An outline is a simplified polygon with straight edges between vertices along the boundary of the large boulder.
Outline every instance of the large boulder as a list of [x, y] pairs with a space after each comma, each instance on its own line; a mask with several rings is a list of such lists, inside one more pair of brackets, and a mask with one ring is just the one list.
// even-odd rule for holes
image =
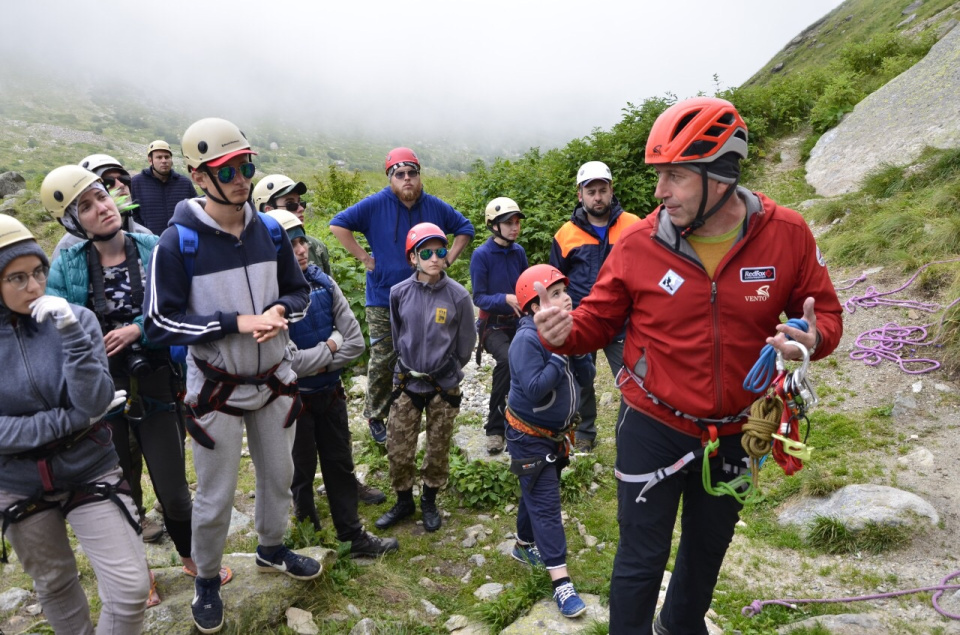
[[[317, 581], [298, 581], [282, 574], [262, 574], [258, 570], [253, 553], [237, 553], [223, 556], [223, 564], [233, 569], [234, 579], [222, 588], [225, 621], [227, 627], [275, 632], [281, 623], [285, 622], [285, 612], [290, 606], [303, 600], [308, 595], [317, 593]], [[184, 635], [196, 633], [190, 606], [194, 593], [194, 579], [183, 574], [181, 566], [153, 569], [162, 601], [160, 605], [147, 609], [142, 633], [150, 635]], [[336, 562], [336, 553], [332, 550], [313, 546], [296, 552], [318, 559], [326, 573]], [[227, 628], [225, 632], [240, 632]]]
[[856, 191], [865, 176], [885, 164], [903, 166], [912, 163], [926, 146], [944, 149], [960, 147], [960, 113], [954, 97], [960, 93], [960, 29], [954, 28], [932, 48], [924, 59], [864, 99], [834, 128], [823, 135], [811, 152], [806, 167], [806, 179], [821, 196], [834, 196]]
[[786, 507], [779, 514], [778, 523], [786, 525], [797, 525], [808, 527], [819, 517], [827, 517], [836, 519], [849, 529], [856, 530], [862, 529], [869, 522], [880, 524], [907, 525], [912, 524], [916, 518], [926, 518], [934, 527], [939, 521], [939, 515], [930, 503], [912, 493], [886, 486], [867, 484], [858, 484], [844, 487], [825, 498], [805, 498], [794, 504]]
[[14, 195], [19, 191], [25, 188], [25, 179], [18, 173], [10, 171], [0, 174], [0, 198]]

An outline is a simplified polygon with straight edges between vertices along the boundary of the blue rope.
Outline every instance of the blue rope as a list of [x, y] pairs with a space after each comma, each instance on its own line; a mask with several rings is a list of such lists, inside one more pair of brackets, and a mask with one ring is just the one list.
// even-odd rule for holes
[[[761, 351], [758, 360], [745, 378], [743, 388], [756, 394], [764, 392], [769, 386], [775, 376], [776, 370], [776, 349], [767, 343]], [[809, 327], [807, 322], [802, 319], [792, 318], [785, 323], [789, 326], [807, 332]]]

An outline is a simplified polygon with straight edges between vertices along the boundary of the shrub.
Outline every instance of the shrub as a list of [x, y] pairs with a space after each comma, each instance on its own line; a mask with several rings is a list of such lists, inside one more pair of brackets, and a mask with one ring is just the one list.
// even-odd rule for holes
[[509, 472], [507, 464], [499, 461], [477, 461], [467, 462], [460, 453], [451, 454], [450, 469], [450, 482], [468, 506], [475, 509], [489, 509], [516, 502], [520, 493], [519, 482], [516, 476]]

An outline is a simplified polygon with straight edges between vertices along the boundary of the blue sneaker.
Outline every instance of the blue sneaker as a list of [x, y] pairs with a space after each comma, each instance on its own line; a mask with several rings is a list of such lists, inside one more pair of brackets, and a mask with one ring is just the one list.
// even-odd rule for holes
[[534, 544], [522, 544], [518, 541], [515, 545], [511, 553], [511, 557], [520, 562], [534, 567], [543, 566], [543, 562], [538, 549]]
[[372, 418], [368, 420], [368, 424], [371, 435], [377, 444], [385, 445], [387, 437], [387, 429], [385, 423], [379, 419]]
[[262, 547], [257, 546], [256, 561], [259, 573], [273, 573], [280, 572], [299, 580], [308, 580], [316, 578], [322, 573], [322, 567], [315, 559], [299, 555], [282, 545], [271, 557], [264, 556], [261, 551]]
[[197, 577], [195, 581], [195, 595], [192, 601], [191, 606], [194, 623], [199, 631], [204, 634], [216, 633], [220, 631], [223, 625], [223, 604], [220, 593], [221, 580], [219, 576], [209, 579]]
[[568, 618], [573, 618], [578, 616], [585, 612], [587, 608], [584, 602], [580, 598], [571, 582], [567, 582], [555, 589], [553, 596], [562, 615]]

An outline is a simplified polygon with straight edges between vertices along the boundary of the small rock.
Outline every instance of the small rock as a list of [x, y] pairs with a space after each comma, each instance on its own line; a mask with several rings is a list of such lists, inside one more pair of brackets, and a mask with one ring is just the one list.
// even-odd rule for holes
[[460, 579], [460, 582], [465, 585], [469, 583], [471, 579], [472, 575], [472, 571], [468, 570]]
[[917, 381], [911, 385], [912, 393], [916, 394], [921, 392], [923, 387], [922, 381]]
[[411, 564], [416, 564], [416, 563], [424, 561], [427, 557], [424, 555], [418, 555], [411, 558], [407, 561]]
[[897, 458], [899, 464], [915, 468], [932, 468], [935, 464], [934, 456], [927, 448], [920, 447], [904, 456]]
[[509, 504], [504, 508], [504, 512], [508, 514], [513, 512], [516, 508], [517, 507], [513, 504]]
[[600, 484], [594, 481], [593, 483], [592, 481], [589, 487], [589, 491], [590, 493], [594, 493], [600, 489]]
[[908, 15], [917, 11], [923, 4], [923, 0], [916, 0], [910, 4], [902, 10], [901, 15]]
[[486, 514], [480, 514], [476, 516], [477, 520], [481, 521], [482, 522], [489, 522], [492, 520], [490, 516]]
[[933, 385], [935, 389], [940, 392], [953, 392], [954, 389], [950, 386], [945, 384], [937, 383]]
[[300, 635], [316, 635], [320, 632], [314, 621], [313, 615], [309, 612], [295, 607], [291, 607], [286, 610], [285, 615], [287, 619], [287, 626]]
[[475, 535], [471, 535], [464, 539], [460, 544], [462, 548], [469, 549], [474, 547], [477, 543], [477, 539]]
[[612, 405], [614, 400], [613, 394], [610, 392], [603, 392], [600, 397], [598, 404], [600, 407], [604, 407]]
[[491, 582], [482, 585], [477, 589], [473, 593], [476, 598], [482, 601], [490, 600], [500, 595], [504, 589], [504, 585], [500, 583]]
[[486, 560], [484, 556], [480, 554], [475, 554], [468, 557], [468, 562], [474, 566], [477, 567], [483, 566], [485, 564]]
[[15, 611], [25, 604], [30, 599], [32, 595], [30, 591], [15, 587], [0, 593], [0, 612]]
[[496, 548], [498, 552], [506, 556], [510, 556], [515, 545], [515, 540], [512, 538], [502, 542], [498, 544]]
[[593, 464], [593, 470], [594, 474], [602, 474], [604, 470], [604, 466], [600, 463], [598, 462]]
[[350, 630], [349, 635], [376, 635], [377, 631], [376, 624], [371, 618], [365, 618], [361, 620]]
[[777, 73], [781, 71], [784, 67], [784, 63], [782, 62], [778, 62], [773, 68], [772, 66], [771, 72], [773, 73]]
[[598, 543], [598, 539], [591, 535], [585, 535], [584, 538], [584, 542], [587, 547], [591, 548], [595, 547]]
[[461, 615], [452, 615], [446, 622], [444, 626], [448, 632], [451, 632], [462, 629], [468, 626], [469, 622], [468, 617]]
[[419, 581], [419, 585], [427, 589], [435, 589], [437, 585], [433, 580], [427, 577], [422, 577]]
[[353, 604], [348, 604], [347, 608], [347, 612], [356, 618], [360, 618], [362, 615], [361, 611]]
[[27, 606], [25, 610], [26, 610], [27, 614], [31, 616], [35, 616], [39, 615], [42, 611], [42, 607], [39, 603], [35, 603]]
[[442, 611], [426, 599], [421, 599], [421, 604], [423, 607], [426, 614], [432, 617], [436, 617], [442, 614]]

